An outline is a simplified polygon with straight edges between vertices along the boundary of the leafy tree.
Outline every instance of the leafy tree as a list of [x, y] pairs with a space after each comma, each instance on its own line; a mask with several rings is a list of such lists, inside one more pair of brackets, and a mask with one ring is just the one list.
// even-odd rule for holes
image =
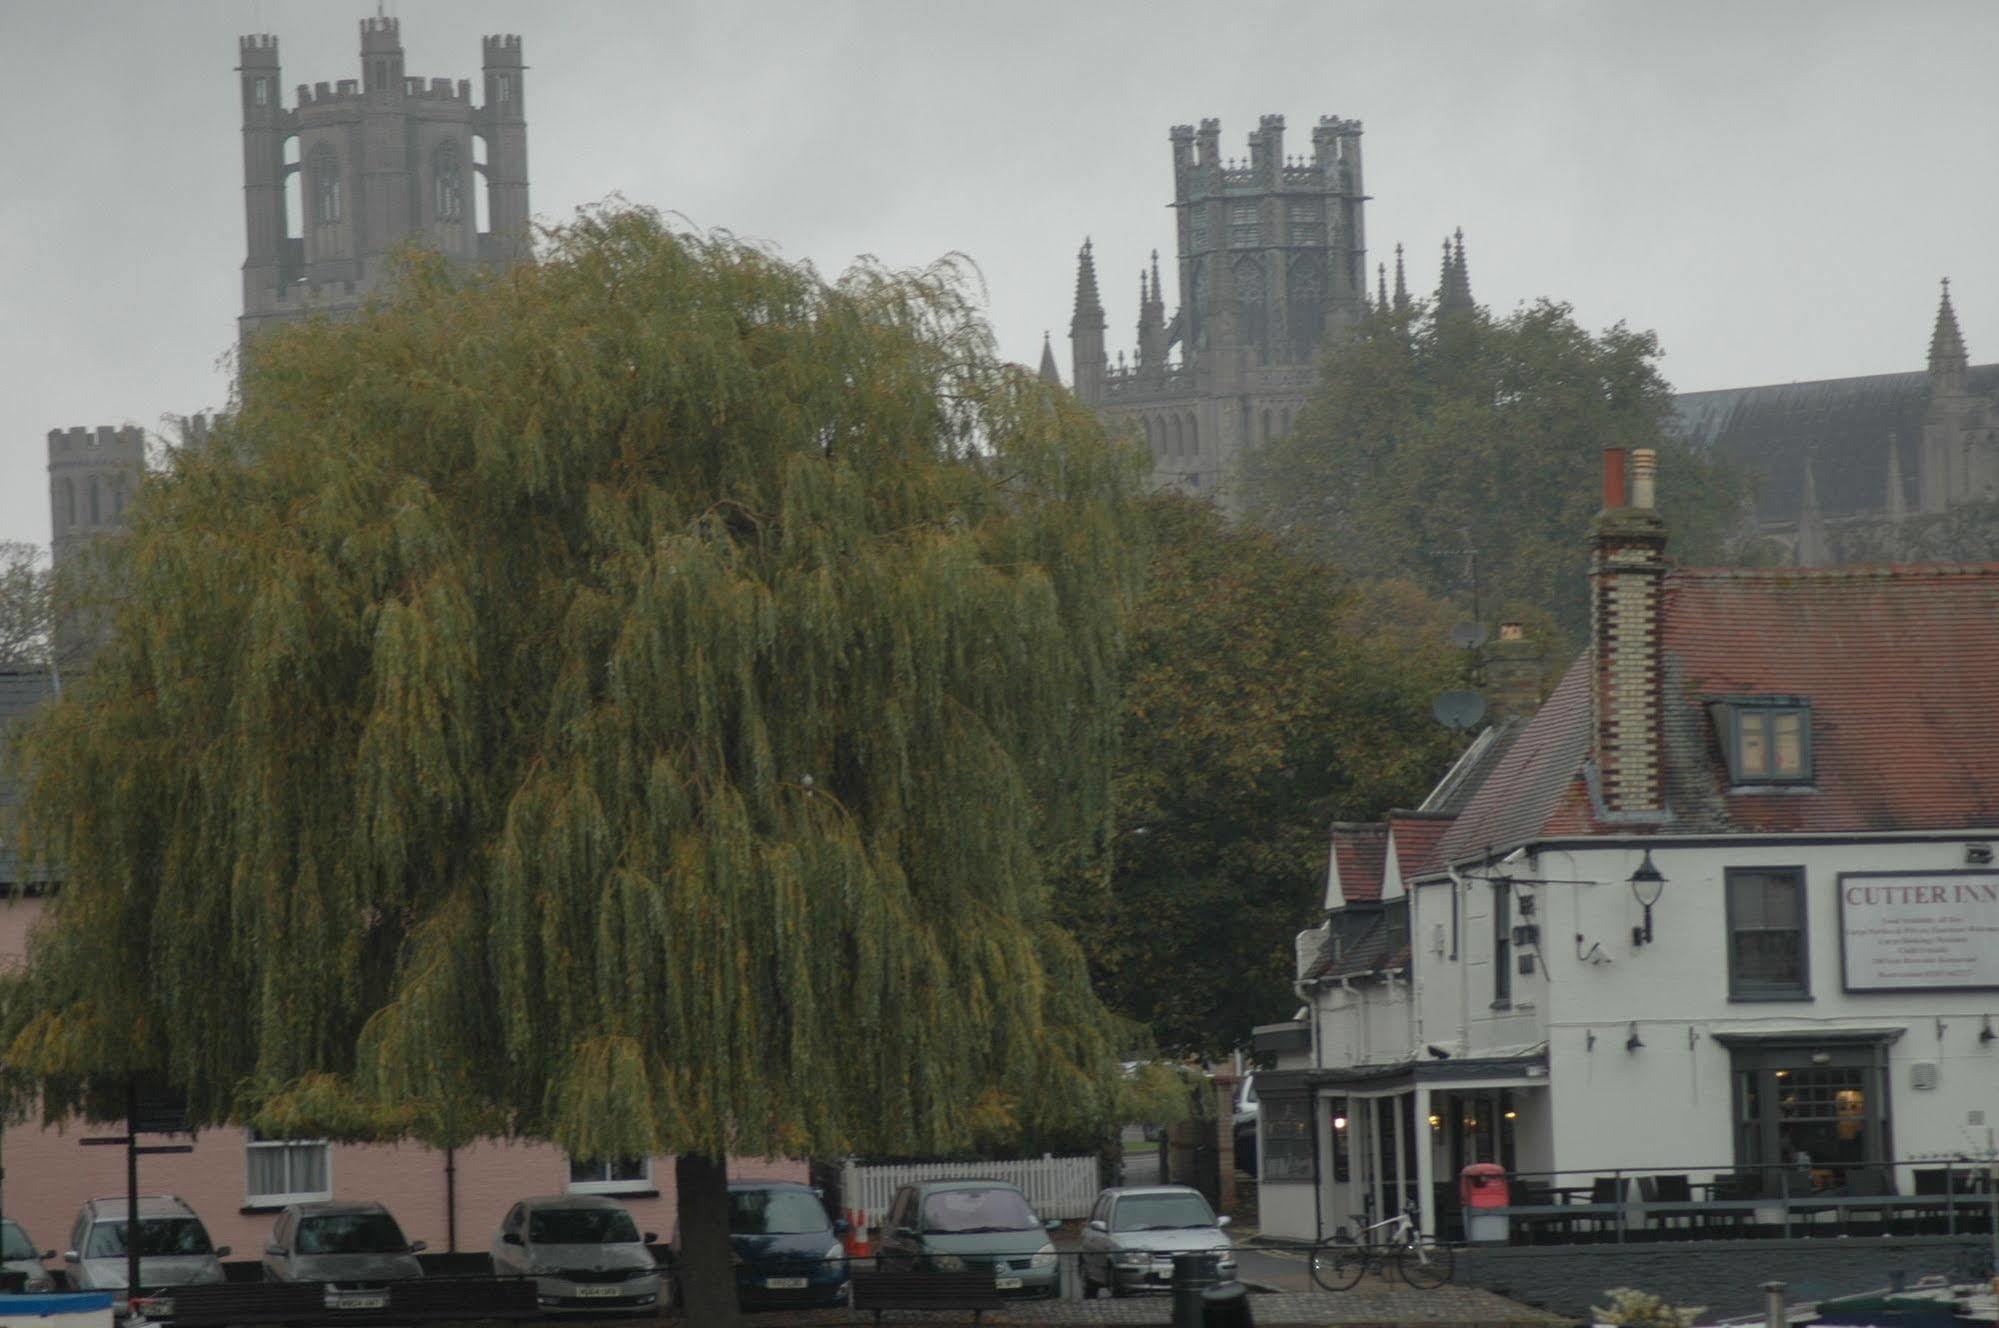
[[[1095, 889], [1077, 888], [1066, 896], [1103, 997], [1119, 1012], [1148, 1025], [1163, 1051], [1216, 1056], [1243, 1042], [1251, 1026], [1289, 1013], [1294, 933], [1314, 920], [1323, 887], [1328, 822], [1365, 817], [1420, 799], [1448, 756], [1452, 739], [1429, 716], [1431, 700], [1460, 666], [1436, 611], [1423, 627], [1422, 596], [1405, 588], [1400, 598], [1357, 594], [1337, 573], [1287, 550], [1267, 532], [1229, 523], [1209, 505], [1169, 496], [1148, 502], [1155, 547], [1149, 591], [1135, 613], [1127, 672], [1114, 873]], [[1403, 634], [1365, 635], [1354, 628], [1386, 606], [1408, 625]]]
[[299, 325], [256, 345], [232, 416], [155, 483], [119, 552], [125, 599], [90, 673], [31, 733], [23, 750], [36, 840], [69, 874], [0, 1005], [8, 1063], [34, 1075], [47, 1114], [106, 1113], [126, 1075], [157, 1074], [186, 1090], [194, 1120], [448, 1140], [481, 1123], [592, 1158], [676, 1152], [692, 1320], [733, 1321], [723, 1157], [940, 1150], [1007, 1123], [1026, 1130], [1103, 1118], [1119, 1088], [1108, 1025], [1076, 945], [1051, 919], [1043, 857], [1102, 834], [1109, 810], [1122, 604], [1134, 586], [1134, 458], [1066, 397], [998, 360], [952, 266], [906, 275], [863, 264], [834, 283], [731, 239], [672, 233], [646, 211], [604, 211], [553, 235], [542, 261], [483, 278], [415, 257], [394, 301], [351, 323]]
[[50, 581], [48, 570], [42, 566], [42, 551], [38, 546], [24, 542], [0, 541], [0, 667], [17, 667], [42, 661], [47, 652], [51, 628]]
[[1480, 308], [1437, 316], [1425, 305], [1377, 313], [1325, 358], [1322, 383], [1290, 433], [1247, 458], [1241, 483], [1252, 518], [1293, 544], [1363, 579], [1408, 577], [1436, 596], [1463, 599], [1469, 588], [1469, 554], [1476, 550], [1483, 609], [1547, 611], [1575, 639], [1587, 625], [1584, 534], [1600, 501], [1599, 456], [1604, 447], [1652, 447], [1660, 451], [1660, 502], [1682, 562], [1720, 561], [1748, 493], [1741, 476], [1688, 450], [1670, 433], [1670, 389], [1659, 373], [1656, 337], [1619, 324], [1595, 336], [1577, 324], [1568, 305], [1543, 300], [1496, 319]]

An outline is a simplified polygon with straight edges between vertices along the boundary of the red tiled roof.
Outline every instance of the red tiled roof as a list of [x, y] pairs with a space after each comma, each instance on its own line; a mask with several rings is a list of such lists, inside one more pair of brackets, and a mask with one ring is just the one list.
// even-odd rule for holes
[[1389, 815], [1388, 830], [1393, 839], [1399, 872], [1406, 882], [1443, 865], [1436, 861], [1436, 848], [1454, 820], [1452, 816], [1393, 810]]
[[[1668, 720], [1669, 795], [1691, 816], [1746, 833], [1988, 828], [1999, 824], [1999, 563], [1772, 571], [1687, 570], [1666, 578], [1663, 638], [1669, 661], [1667, 698], [1679, 708]], [[1794, 695], [1809, 699], [1815, 793], [1731, 793], [1704, 701], [1744, 693]]]
[[[1771, 833], [1986, 829], [1999, 825], [1999, 563], [1798, 570], [1678, 570], [1665, 578], [1662, 620], [1665, 761], [1671, 819], [1658, 827], [1665, 833]], [[1493, 767], [1437, 847], [1433, 870], [1539, 839], [1629, 830], [1597, 821], [1583, 775], [1590, 742], [1587, 658], [1577, 661], [1517, 741]], [[1717, 697], [1795, 695], [1811, 702], [1813, 791], [1734, 793], [1706, 704]]]
[[1335, 823], [1332, 833], [1333, 861], [1337, 884], [1345, 903], [1376, 901], [1380, 899], [1386, 858], [1388, 826], [1380, 823]]

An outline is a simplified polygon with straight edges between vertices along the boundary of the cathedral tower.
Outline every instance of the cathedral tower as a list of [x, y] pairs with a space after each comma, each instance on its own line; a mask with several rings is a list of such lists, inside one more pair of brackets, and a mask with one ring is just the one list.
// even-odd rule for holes
[[282, 105], [278, 39], [261, 33], [240, 38], [238, 68], [243, 115], [246, 237], [240, 334], [245, 343], [264, 327], [317, 312], [337, 317], [354, 311], [380, 281], [398, 247], [413, 240], [461, 261], [500, 264], [525, 255], [529, 247], [524, 65], [519, 36], [488, 36], [483, 43], [483, 105], [474, 103], [470, 81], [408, 76], [398, 18], [374, 16], [361, 21], [361, 78], [298, 85], [296, 108]]
[[1154, 458], [1154, 481], [1229, 500], [1229, 482], [1244, 448], [1284, 433], [1315, 382], [1317, 356], [1326, 341], [1357, 321], [1366, 307], [1364, 196], [1359, 122], [1323, 116], [1313, 130], [1310, 155], [1286, 154], [1284, 117], [1267, 114], [1248, 138], [1248, 159], [1223, 159], [1219, 120], [1172, 127], [1169, 135], [1174, 178], [1177, 307], [1169, 319], [1158, 263], [1140, 274], [1136, 359], [1112, 365], [1102, 343], [1103, 315], [1092, 254], [1081, 256], [1073, 322], [1074, 388], [1080, 398], [1145, 438]]

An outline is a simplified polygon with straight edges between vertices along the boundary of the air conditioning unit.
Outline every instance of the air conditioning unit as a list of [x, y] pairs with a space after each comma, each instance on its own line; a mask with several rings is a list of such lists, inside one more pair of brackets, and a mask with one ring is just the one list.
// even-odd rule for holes
[[1930, 1090], [1937, 1087], [1939, 1080], [1939, 1066], [1937, 1062], [1920, 1061], [1911, 1063], [1910, 1072], [1910, 1084], [1913, 1089], [1922, 1090]]

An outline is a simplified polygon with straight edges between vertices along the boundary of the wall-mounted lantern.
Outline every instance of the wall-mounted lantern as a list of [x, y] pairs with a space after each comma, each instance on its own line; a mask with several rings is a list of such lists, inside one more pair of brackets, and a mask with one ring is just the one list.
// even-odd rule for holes
[[1653, 937], [1652, 909], [1661, 896], [1666, 879], [1653, 863], [1648, 847], [1644, 852], [1642, 860], [1629, 879], [1630, 888], [1643, 910], [1643, 923], [1633, 929], [1632, 937], [1634, 948], [1651, 943]]

